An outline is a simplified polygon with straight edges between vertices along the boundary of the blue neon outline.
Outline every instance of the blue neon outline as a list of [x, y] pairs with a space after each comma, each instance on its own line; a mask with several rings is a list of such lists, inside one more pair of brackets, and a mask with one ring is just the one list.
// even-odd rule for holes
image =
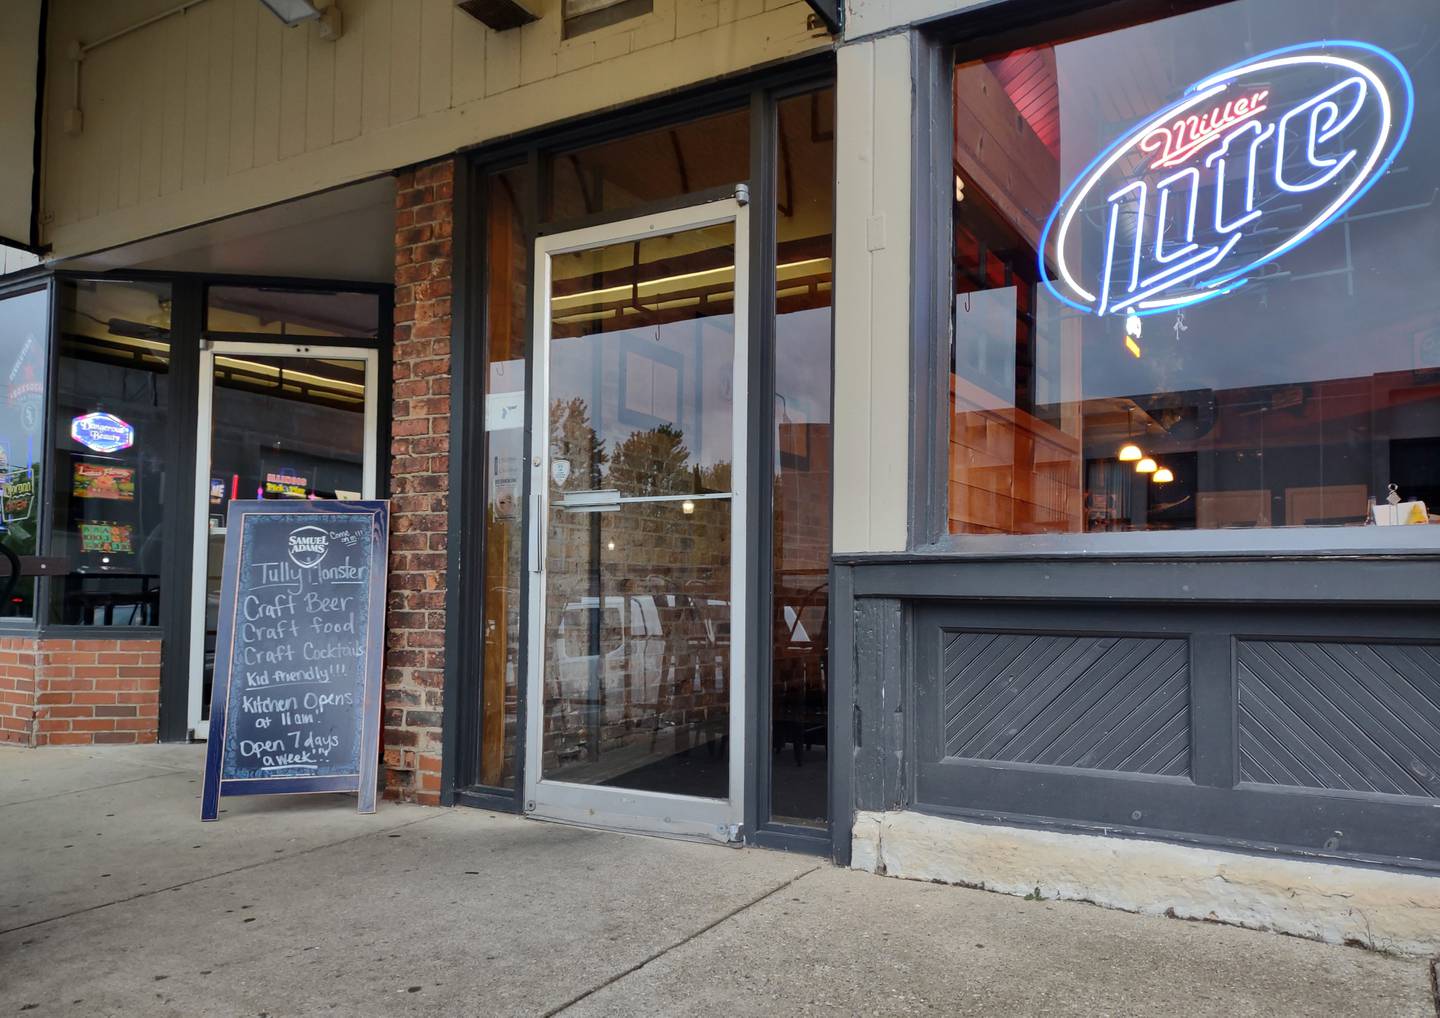
[[[1408, 137], [1413, 124], [1415, 108], [1415, 93], [1412, 79], [1402, 62], [1387, 50], [1359, 40], [1321, 40], [1282, 47], [1241, 60], [1195, 81], [1174, 102], [1136, 123], [1090, 161], [1072, 181], [1052, 210], [1042, 230], [1037, 258], [1040, 279], [1052, 296], [1063, 304], [1087, 314], [1094, 314], [1096, 310], [1060, 293], [1048, 274], [1045, 257], [1050, 233], [1057, 218], [1081, 183], [1087, 180], [1092, 170], [1122, 146], [1143, 125], [1161, 120], [1195, 94], [1202, 83], [1221, 80], [1241, 69], [1278, 56], [1301, 51], [1318, 51], [1323, 55], [1332, 49], [1350, 48], [1365, 51], [1379, 57], [1393, 67], [1404, 89], [1405, 113], [1393, 145], [1366, 182], [1325, 220], [1261, 258], [1238, 269], [1197, 285], [1208, 288], [1221, 287], [1243, 275], [1276, 259], [1327, 228], [1363, 198], [1388, 171]], [[1135, 312], [1140, 318], [1176, 310], [1235, 291], [1248, 280], [1242, 279], [1232, 286], [1197, 294], [1190, 300], [1165, 307]]]

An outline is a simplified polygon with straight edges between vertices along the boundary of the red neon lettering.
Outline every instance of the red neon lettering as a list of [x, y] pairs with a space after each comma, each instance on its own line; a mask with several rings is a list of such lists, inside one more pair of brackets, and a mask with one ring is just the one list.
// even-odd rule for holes
[[1268, 96], [1268, 90], [1259, 90], [1249, 95], [1230, 100], [1201, 115], [1192, 114], [1167, 125], [1159, 125], [1145, 135], [1139, 146], [1143, 152], [1158, 153], [1152, 165], [1152, 170], [1177, 166], [1219, 138], [1231, 128], [1258, 115], [1266, 109], [1265, 100]]

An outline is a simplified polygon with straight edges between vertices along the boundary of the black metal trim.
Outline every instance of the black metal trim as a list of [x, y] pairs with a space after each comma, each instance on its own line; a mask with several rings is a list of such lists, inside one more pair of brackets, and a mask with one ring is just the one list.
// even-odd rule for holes
[[164, 640], [165, 625], [114, 625], [110, 626], [98, 625], [89, 626], [81, 624], [42, 624], [35, 628], [36, 634], [40, 639], [97, 639], [113, 635], [116, 640], [133, 639], [147, 639]]
[[806, 0], [815, 16], [824, 26], [827, 31], [833, 35], [838, 35], [843, 31], [845, 6], [843, 0]]
[[[450, 420], [445, 657], [442, 722], [441, 805], [456, 805], [458, 790], [478, 780], [479, 738], [460, 740], [461, 731], [479, 732], [481, 684], [463, 678], [483, 674], [483, 626], [465, 624], [465, 620], [482, 617], [474, 598], [484, 592], [467, 578], [482, 575], [487, 527], [467, 525], [471, 518], [483, 520], [486, 509], [483, 490], [484, 468], [483, 398], [489, 343], [485, 320], [484, 260], [476, 249], [485, 236], [483, 177], [477, 178], [471, 160], [454, 159], [451, 344], [451, 415]], [[481, 394], [480, 399], [465, 398], [472, 391]]]
[[455, 788], [452, 792], [450, 805], [492, 810], [499, 812], [518, 814], [522, 813], [520, 797], [508, 791], [481, 786]]
[[[183, 279], [199, 281], [202, 285], [201, 299], [203, 308], [203, 288], [210, 285], [264, 287], [295, 292], [348, 292], [381, 293], [387, 290], [393, 291], [393, 283], [302, 277], [269, 276], [250, 274], [235, 274], [116, 268], [90, 271], [64, 268], [63, 264], [53, 268], [45, 267], [45, 272], [59, 279], [134, 282], [172, 282]], [[285, 337], [292, 341], [296, 337]]]
[[831, 609], [829, 659], [829, 722], [830, 792], [831, 858], [838, 866], [850, 866], [855, 812], [855, 771], [858, 761], [857, 752], [858, 708], [855, 685], [857, 666], [855, 639], [855, 600], [853, 568], [833, 562], [830, 569]]
[[950, 49], [924, 34], [914, 33], [911, 46], [914, 107], [912, 112], [911, 227], [910, 377], [911, 443], [908, 492], [908, 546], [912, 548], [936, 542], [947, 530], [946, 493], [950, 415], [948, 411], [948, 372], [951, 338], [952, 258], [952, 219], [950, 206], [953, 148], [953, 60]]
[[827, 830], [819, 828], [808, 828], [797, 825], [785, 825], [772, 823], [750, 834], [748, 838], [749, 843], [761, 848], [825, 857], [831, 854], [831, 838]]
[[200, 328], [203, 316], [204, 285], [194, 277], [173, 280], [170, 363], [170, 420], [190, 423], [169, 429], [167, 454], [172, 464], [165, 477], [165, 496], [171, 509], [160, 525], [168, 530], [162, 562], [161, 603], [162, 654], [159, 741], [186, 741], [189, 737], [189, 689], [191, 677], [192, 607], [195, 536], [196, 462], [200, 439], [196, 425], [200, 382]]
[[1440, 603], [1434, 557], [1289, 559], [1270, 556], [1219, 559], [1175, 558], [1140, 561], [1098, 557], [1059, 559], [951, 558], [839, 562], [853, 567], [856, 596], [1027, 602], [1034, 604], [1061, 601], [1102, 601], [1110, 604], [1167, 602], [1240, 604], [1255, 603], [1366, 607], [1377, 603], [1423, 605]]
[[745, 830], [755, 832], [771, 818], [771, 686], [773, 663], [768, 650], [774, 645], [770, 633], [773, 590], [773, 475], [765, 466], [773, 462], [772, 422], [774, 377], [776, 188], [774, 178], [778, 150], [774, 99], [764, 91], [753, 94], [750, 109], [750, 249], [746, 254], [749, 271], [747, 394], [747, 494], [743, 508], [746, 542], [742, 559], [747, 578], [746, 605], [750, 637], [743, 649], [748, 709], [746, 719], [746, 758], [744, 762]]

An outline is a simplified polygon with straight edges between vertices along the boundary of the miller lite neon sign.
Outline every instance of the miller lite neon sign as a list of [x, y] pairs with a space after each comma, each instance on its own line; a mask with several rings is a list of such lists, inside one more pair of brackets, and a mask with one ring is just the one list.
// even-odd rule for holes
[[1298, 246], [1344, 214], [1387, 171], [1408, 135], [1414, 111], [1413, 87], [1404, 66], [1391, 54], [1365, 42], [1308, 43], [1268, 52], [1218, 72], [1190, 86], [1182, 98], [1132, 129], [1093, 161], [1069, 187], [1045, 224], [1039, 248], [1040, 274], [1050, 292], [1067, 305], [1091, 314], [1147, 315], [1180, 308], [1230, 293], [1250, 280], [1260, 268]]

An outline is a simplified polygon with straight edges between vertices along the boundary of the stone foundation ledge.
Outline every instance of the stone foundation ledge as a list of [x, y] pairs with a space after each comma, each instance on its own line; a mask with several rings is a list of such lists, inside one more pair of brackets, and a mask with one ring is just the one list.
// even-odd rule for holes
[[1430, 956], [1440, 952], [1440, 877], [1289, 859], [1261, 857], [1160, 842], [985, 825], [909, 812], [859, 812], [852, 831], [852, 867], [901, 878], [958, 884], [1008, 894], [1081, 901], [1138, 913], [1214, 921], [1335, 943], [1349, 943], [1397, 954]]

